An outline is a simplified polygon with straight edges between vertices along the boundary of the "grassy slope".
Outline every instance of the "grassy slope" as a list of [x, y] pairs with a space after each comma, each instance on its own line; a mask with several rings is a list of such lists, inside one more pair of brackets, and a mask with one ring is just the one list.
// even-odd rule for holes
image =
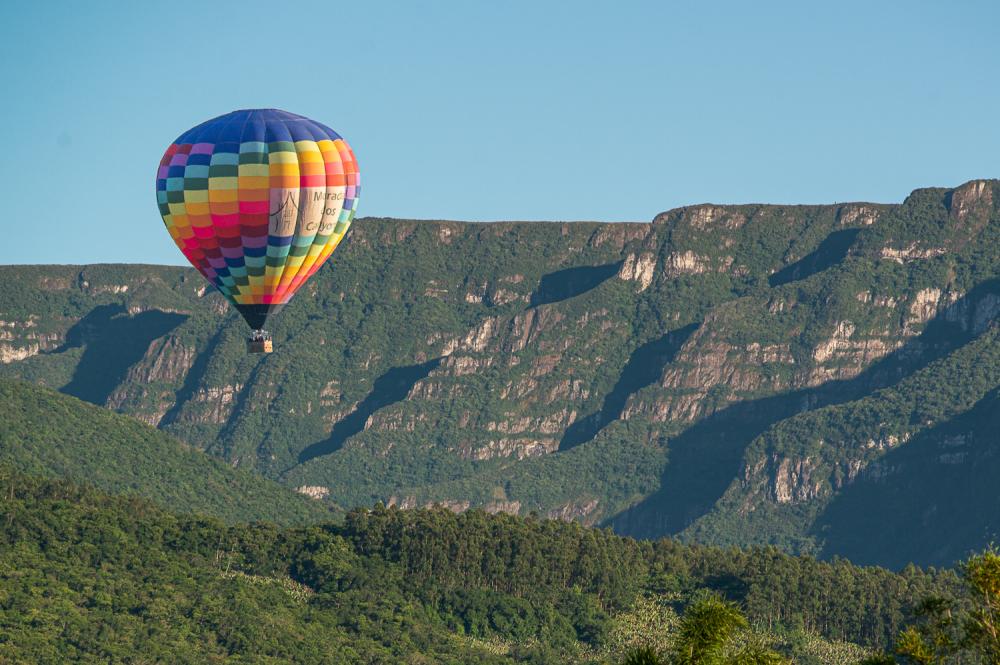
[[237, 470], [149, 426], [56, 392], [24, 383], [0, 380], [0, 462], [27, 473], [49, 476], [61, 476], [92, 484], [110, 492], [140, 494], [171, 510], [202, 513], [228, 521], [266, 520], [284, 524], [309, 523], [333, 518], [335, 513], [330, 505], [312, 500], [244, 470]]

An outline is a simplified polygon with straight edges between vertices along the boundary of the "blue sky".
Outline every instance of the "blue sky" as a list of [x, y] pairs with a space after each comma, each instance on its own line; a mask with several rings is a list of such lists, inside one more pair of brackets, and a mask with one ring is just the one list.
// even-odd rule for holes
[[853, 200], [900, 201], [915, 187], [956, 185], [972, 178], [1000, 177], [1000, 3], [983, 1], [923, 2], [577, 2], [535, 1], [373, 2], [172, 2], [5, 2], [0, 9], [0, 105], [1, 263], [185, 262], [163, 228], [155, 206], [154, 171], [164, 149], [180, 133], [203, 120], [238, 108], [275, 107], [310, 116], [338, 130], [354, 146], [364, 178], [358, 215], [461, 220], [648, 220], [661, 210], [702, 202], [822, 203]]

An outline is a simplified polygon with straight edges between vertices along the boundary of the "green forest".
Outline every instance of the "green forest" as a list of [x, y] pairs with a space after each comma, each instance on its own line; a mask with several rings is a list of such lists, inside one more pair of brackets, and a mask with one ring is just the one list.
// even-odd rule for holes
[[66, 480], [40, 478], [4, 468], [0, 472], [0, 661], [14, 663], [285, 663], [683, 663], [747, 662], [846, 663], [928, 648], [974, 654], [974, 642], [958, 634], [979, 617], [980, 603], [967, 571], [906, 568], [900, 572], [783, 554], [773, 548], [731, 549], [686, 545], [672, 540], [638, 541], [577, 524], [540, 518], [442, 510], [358, 509], [340, 522], [284, 528], [268, 522], [231, 524], [218, 519], [169, 512], [138, 496], [116, 496]]
[[148, 498], [162, 506], [177, 512], [201, 513], [231, 522], [259, 519], [284, 524], [310, 523], [334, 518], [343, 513], [328, 503], [314, 501], [248, 471], [236, 469], [145, 424], [59, 393], [23, 382], [0, 380], [0, 463], [29, 474], [77, 479], [112, 493], [131, 492]]

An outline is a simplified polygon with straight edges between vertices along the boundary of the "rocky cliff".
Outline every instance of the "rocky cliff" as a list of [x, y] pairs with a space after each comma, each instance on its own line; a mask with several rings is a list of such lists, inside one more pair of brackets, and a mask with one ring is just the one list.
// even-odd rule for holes
[[[701, 205], [664, 212], [648, 224], [445, 222], [361, 218], [337, 254], [273, 323], [276, 353], [247, 357], [242, 324], [192, 270], [149, 266], [13, 266], [0, 269], [0, 374], [35, 381], [146, 421], [214, 454], [341, 506], [381, 501], [409, 506], [432, 503], [604, 523], [633, 536], [672, 534], [718, 542], [775, 543], [789, 549], [897, 562], [861, 545], [886, 528], [860, 497], [891, 497], [904, 513], [893, 517], [948, 529], [950, 509], [962, 502], [935, 478], [970, 486], [980, 482], [998, 435], [981, 423], [1000, 383], [1000, 348], [995, 339], [1000, 296], [999, 182], [973, 181], [955, 189], [918, 189], [900, 205], [854, 203], [825, 206]], [[990, 538], [996, 513], [980, 509], [944, 547], [915, 538], [907, 557], [932, 564], [951, 560]], [[918, 486], [926, 488], [923, 502], [906, 503]]]

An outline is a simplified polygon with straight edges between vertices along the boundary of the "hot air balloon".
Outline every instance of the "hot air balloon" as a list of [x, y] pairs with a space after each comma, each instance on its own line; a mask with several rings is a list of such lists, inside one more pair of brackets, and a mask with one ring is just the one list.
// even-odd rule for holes
[[359, 192], [359, 175], [356, 160], [348, 144], [331, 128], [307, 118], [277, 109], [238, 110], [207, 121], [183, 133], [167, 149], [160, 162], [156, 182], [157, 202], [166, 228], [186, 258], [235, 307], [253, 331], [248, 341], [249, 352], [271, 352], [271, 336], [263, 329], [268, 317], [282, 308], [309, 277], [328, 259], [346, 234], [355, 213]]

